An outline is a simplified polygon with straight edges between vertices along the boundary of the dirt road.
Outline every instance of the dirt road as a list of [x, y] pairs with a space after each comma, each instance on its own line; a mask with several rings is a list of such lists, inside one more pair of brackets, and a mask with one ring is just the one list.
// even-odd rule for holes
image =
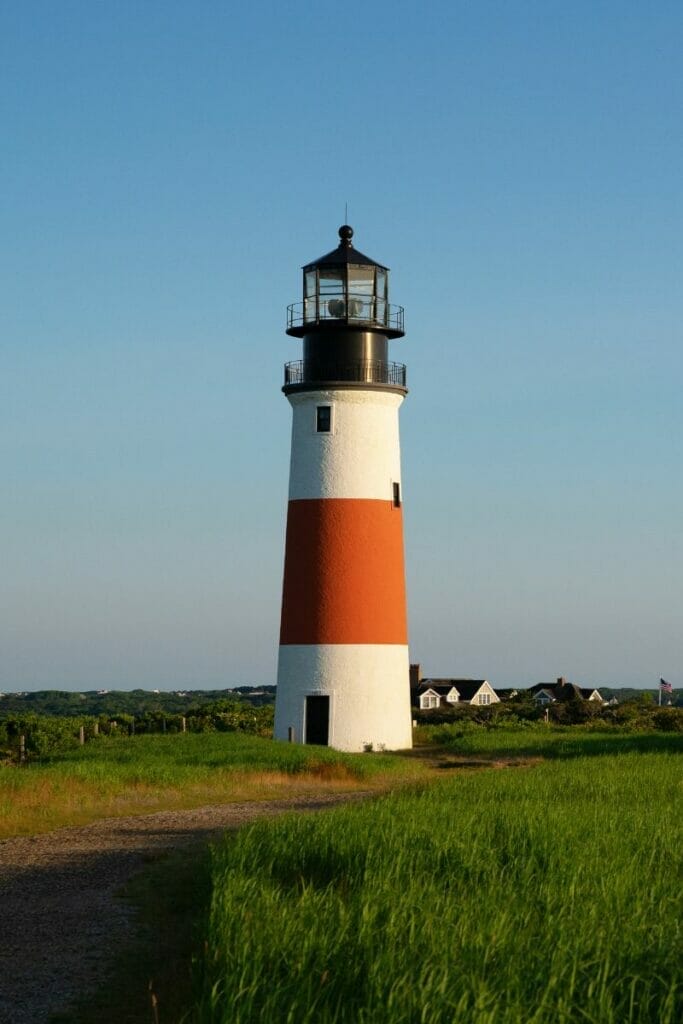
[[115, 951], [128, 940], [134, 927], [134, 911], [116, 893], [155, 854], [215, 836], [226, 829], [235, 829], [258, 818], [290, 811], [315, 811], [368, 794], [325, 795], [279, 801], [222, 805], [124, 818], [107, 819], [88, 826], [62, 829], [36, 836], [13, 838], [0, 842], [0, 1024], [46, 1024], [51, 1014], [65, 1011], [74, 1000], [97, 987], [111, 965]]

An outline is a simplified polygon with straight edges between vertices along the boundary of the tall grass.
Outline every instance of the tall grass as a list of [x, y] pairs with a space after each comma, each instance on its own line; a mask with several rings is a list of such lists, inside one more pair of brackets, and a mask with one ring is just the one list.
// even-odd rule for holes
[[550, 726], [540, 723], [527, 723], [511, 728], [490, 728], [465, 722], [456, 724], [418, 727], [415, 731], [415, 741], [426, 747], [435, 747], [445, 752], [489, 758], [495, 756], [561, 758], [637, 752], [683, 752], [683, 734], [655, 732], [618, 731], [614, 728], [587, 726]]
[[214, 889], [201, 996], [191, 1020], [203, 1024], [281, 1024], [655, 1024], [671, 1024], [683, 1018], [679, 982], [680, 775], [672, 753], [632, 753], [559, 759], [532, 766], [454, 775], [419, 793], [398, 793], [367, 805], [348, 807], [312, 819], [295, 817], [256, 826], [226, 842], [215, 852]]
[[388, 755], [346, 755], [329, 749], [286, 744], [238, 733], [209, 733], [205, 734], [149, 735], [119, 740], [102, 736], [97, 742], [56, 754], [44, 762], [23, 767], [0, 765], [0, 838], [41, 831], [60, 826], [86, 823], [100, 817], [195, 806], [210, 802], [268, 799], [308, 792], [339, 791], [381, 786], [388, 780], [419, 775], [419, 766], [408, 764]]

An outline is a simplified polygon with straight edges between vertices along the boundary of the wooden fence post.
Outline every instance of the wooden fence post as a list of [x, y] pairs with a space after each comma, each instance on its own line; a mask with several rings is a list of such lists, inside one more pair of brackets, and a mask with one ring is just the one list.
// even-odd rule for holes
[[162, 719], [162, 733], [165, 734], [166, 732], [166, 718]]
[[182, 732], [184, 733], [187, 731], [187, 727], [186, 718], [183, 716], [181, 719], [181, 724]]
[[95, 722], [93, 726], [93, 735], [98, 737], [99, 733], [99, 723]]
[[79, 741], [80, 745], [84, 745], [85, 741], [85, 728], [82, 724], [79, 729]]
[[25, 735], [21, 734], [19, 738], [19, 759], [21, 764], [25, 763], [26, 759], [26, 742]]

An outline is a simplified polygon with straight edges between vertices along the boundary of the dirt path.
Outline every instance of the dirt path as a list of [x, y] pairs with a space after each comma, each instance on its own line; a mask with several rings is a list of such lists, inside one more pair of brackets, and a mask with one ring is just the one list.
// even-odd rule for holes
[[278, 801], [211, 806], [185, 811], [162, 812], [141, 816], [103, 820], [88, 826], [62, 829], [36, 836], [14, 838], [0, 842], [0, 1024], [46, 1024], [51, 1014], [65, 1011], [76, 998], [101, 984], [115, 953], [130, 936], [134, 926], [133, 911], [116, 893], [154, 854], [212, 837], [227, 829], [235, 829], [258, 818], [291, 810], [312, 811], [369, 795], [368, 793], [326, 795]]

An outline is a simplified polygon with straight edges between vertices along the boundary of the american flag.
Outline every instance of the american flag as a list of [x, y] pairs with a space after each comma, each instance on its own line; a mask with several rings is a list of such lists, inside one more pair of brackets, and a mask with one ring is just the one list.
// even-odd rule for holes
[[668, 693], [672, 693], [673, 689], [672, 684], [668, 682], [662, 678], [660, 678], [660, 691]]

